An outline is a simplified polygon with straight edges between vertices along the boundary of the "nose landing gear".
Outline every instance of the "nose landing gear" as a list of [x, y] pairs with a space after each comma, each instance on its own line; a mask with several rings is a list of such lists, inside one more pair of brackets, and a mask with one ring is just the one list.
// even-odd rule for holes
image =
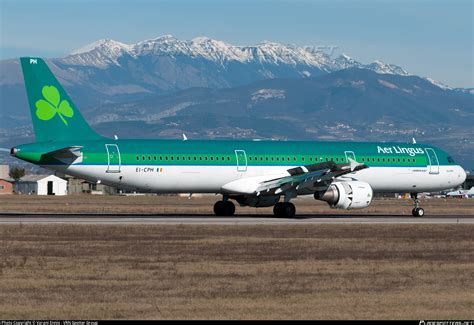
[[410, 195], [412, 199], [414, 202], [415, 207], [412, 210], [412, 215], [415, 217], [420, 217], [424, 216], [425, 213], [423, 208], [419, 207], [420, 203], [420, 202], [417, 195], [419, 193], [411, 193]]

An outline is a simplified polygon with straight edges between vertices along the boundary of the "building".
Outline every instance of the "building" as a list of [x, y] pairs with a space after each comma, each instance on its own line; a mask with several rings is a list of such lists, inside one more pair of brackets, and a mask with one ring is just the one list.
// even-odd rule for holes
[[20, 180], [14, 184], [14, 192], [19, 194], [38, 195], [67, 195], [67, 181], [63, 179], [53, 175], [26, 175]]
[[12, 194], [13, 192], [13, 180], [10, 179], [0, 178], [0, 195], [5, 194]]
[[68, 177], [68, 195], [81, 194], [87, 194], [106, 195], [110, 195], [117, 194], [117, 189], [113, 187], [102, 184], [98, 184], [94, 182], [90, 182], [85, 180], [72, 177]]
[[9, 172], [10, 170], [9, 165], [0, 165], [0, 179], [4, 179], [5, 180], [10, 179]]

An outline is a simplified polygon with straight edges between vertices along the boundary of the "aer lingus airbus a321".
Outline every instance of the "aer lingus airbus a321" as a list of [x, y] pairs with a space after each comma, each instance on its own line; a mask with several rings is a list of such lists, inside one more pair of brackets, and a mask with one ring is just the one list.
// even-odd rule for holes
[[21, 58], [21, 62], [36, 139], [35, 143], [19, 145], [11, 149], [11, 156], [63, 173], [117, 187], [147, 192], [164, 193], [220, 193], [223, 199], [214, 205], [215, 215], [234, 215], [235, 209], [234, 200], [242, 206], [261, 207], [274, 206], [274, 215], [280, 217], [294, 217], [296, 208], [290, 201], [299, 195], [314, 195], [315, 199], [325, 201], [333, 208], [348, 209], [366, 208], [371, 202], [374, 192], [410, 192], [414, 201], [413, 216], [422, 216], [425, 212], [419, 205], [417, 193], [427, 191], [437, 191], [455, 187], [463, 183], [466, 177], [465, 171], [444, 151], [430, 145], [418, 144], [375, 142], [341, 142], [283, 141], [165, 140], [111, 139], [97, 134], [87, 123], [77, 108], [41, 58]]

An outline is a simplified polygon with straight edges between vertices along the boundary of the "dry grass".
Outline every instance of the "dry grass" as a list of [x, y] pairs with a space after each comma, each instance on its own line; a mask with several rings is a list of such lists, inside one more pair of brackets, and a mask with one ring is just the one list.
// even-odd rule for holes
[[142, 226], [20, 225], [16, 226], [0, 226], [0, 319], [22, 318], [115, 319], [134, 318], [147, 319], [154, 318], [163, 319], [190, 318], [219, 319], [314, 318], [331, 319], [360, 318], [433, 319], [473, 318], [474, 305], [474, 225], [405, 225], [223, 226]]
[[[152, 215], [161, 214], [213, 214], [213, 204], [222, 198], [214, 195], [188, 198], [176, 196], [134, 196], [130, 197], [118, 196], [104, 196], [84, 195], [60, 197], [50, 196], [4, 195], [0, 197], [0, 213], [52, 213], [79, 214], [84, 213], [99, 214], [148, 214]], [[362, 215], [405, 215], [410, 216], [413, 205], [412, 200], [394, 199], [375, 199], [368, 208], [357, 210], [350, 210], [330, 209], [326, 203], [315, 200], [311, 197], [293, 199], [296, 206], [298, 215], [331, 215], [335, 214]], [[427, 215], [474, 215], [474, 199], [427, 199], [421, 201]], [[236, 213], [251, 215], [261, 214], [272, 215], [272, 208], [261, 208], [237, 207]]]

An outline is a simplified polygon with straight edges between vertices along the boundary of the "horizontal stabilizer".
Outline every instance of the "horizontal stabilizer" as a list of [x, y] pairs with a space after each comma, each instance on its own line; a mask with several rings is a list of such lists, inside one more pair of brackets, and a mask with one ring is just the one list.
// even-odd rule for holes
[[83, 147], [81, 146], [68, 146], [70, 147], [65, 147], [57, 150], [51, 151], [43, 155], [49, 156], [58, 160], [66, 164], [70, 164], [83, 162], [82, 161], [82, 151]]

